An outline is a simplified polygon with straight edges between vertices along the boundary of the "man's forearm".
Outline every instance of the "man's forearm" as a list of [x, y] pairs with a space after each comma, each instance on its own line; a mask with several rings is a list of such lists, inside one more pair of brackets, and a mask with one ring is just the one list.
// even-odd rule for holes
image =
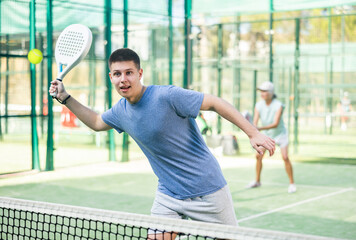
[[[101, 118], [101, 115], [100, 115], [87, 107], [78, 102], [78, 101], [69, 95], [65, 90], [62, 82], [58, 80], [54, 80], [51, 82], [51, 86], [49, 91], [51, 94], [55, 93], [56, 97], [61, 103], [66, 105], [77, 117], [77, 118], [90, 128], [96, 131], [102, 131], [107, 130], [112, 128], [104, 122]], [[62, 102], [65, 101], [65, 103]]]
[[220, 98], [210, 95], [205, 95], [201, 106], [201, 110], [207, 110], [214, 111], [224, 118], [237, 126], [241, 129], [247, 134], [250, 139], [251, 146], [260, 154], [263, 154], [261, 147], [265, 148], [269, 151], [270, 155], [273, 155], [275, 150], [275, 142], [270, 138], [260, 133], [257, 128], [244, 118], [240, 112], [235, 109], [232, 105]]
[[87, 107], [83, 105], [74, 98], [70, 97], [67, 101], [66, 105], [65, 106], [69, 108], [77, 117], [77, 118], [90, 128], [96, 131], [103, 130], [98, 128], [97, 118], [101, 116], [100, 115], [94, 111]]
[[257, 128], [244, 118], [241, 113], [234, 108], [231, 104], [220, 98], [216, 97], [214, 97], [214, 101], [212, 109], [210, 109], [214, 111], [224, 118], [237, 126], [241, 129], [250, 137], [252, 136], [258, 132]]

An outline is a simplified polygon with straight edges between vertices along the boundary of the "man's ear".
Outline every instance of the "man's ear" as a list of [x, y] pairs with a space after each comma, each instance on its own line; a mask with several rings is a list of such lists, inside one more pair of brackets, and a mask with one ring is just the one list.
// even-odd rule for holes
[[140, 81], [143, 75], [143, 70], [142, 67], [139, 71], [139, 79]]
[[109, 77], [112, 84], [113, 83], [112, 79], [112, 75], [110, 71], [109, 73]]

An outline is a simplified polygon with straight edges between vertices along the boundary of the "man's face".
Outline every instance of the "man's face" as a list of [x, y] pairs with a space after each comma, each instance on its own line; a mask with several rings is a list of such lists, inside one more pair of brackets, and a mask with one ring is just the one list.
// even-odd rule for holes
[[135, 63], [132, 61], [123, 61], [121, 62], [113, 62], [110, 67], [110, 71], [109, 75], [112, 83], [115, 87], [116, 91], [123, 97], [129, 100], [134, 99], [140, 94], [142, 89], [142, 85], [140, 81], [142, 77], [143, 69], [138, 70]]

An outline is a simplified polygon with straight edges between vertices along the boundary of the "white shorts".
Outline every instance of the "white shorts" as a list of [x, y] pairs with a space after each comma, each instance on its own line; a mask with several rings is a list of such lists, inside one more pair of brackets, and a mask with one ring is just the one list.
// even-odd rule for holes
[[288, 133], [284, 133], [286, 134], [281, 134], [277, 136], [274, 138], [273, 138], [278, 146], [281, 148], [285, 147], [289, 144]]
[[[211, 194], [182, 200], [177, 199], [157, 191], [156, 196], [151, 211], [151, 215], [154, 216], [182, 219], [187, 219], [189, 218], [193, 220], [214, 223], [237, 226], [238, 225], [230, 191], [227, 185], [226, 186]], [[154, 231], [150, 229], [149, 234], [159, 233], [159, 230]]]

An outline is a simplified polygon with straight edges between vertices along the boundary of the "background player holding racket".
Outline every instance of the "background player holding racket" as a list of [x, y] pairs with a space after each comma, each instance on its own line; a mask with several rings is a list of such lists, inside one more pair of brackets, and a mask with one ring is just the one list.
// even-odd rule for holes
[[[259, 130], [263, 130], [266, 135], [274, 139], [276, 143], [280, 147], [283, 160], [284, 160], [285, 166], [286, 171], [289, 178], [290, 184], [288, 188], [288, 193], [293, 193], [296, 191], [296, 187], [294, 183], [292, 165], [289, 159], [288, 154], [288, 145], [289, 143], [287, 131], [283, 121], [282, 112], [283, 114], [283, 106], [281, 102], [277, 99], [274, 93], [274, 87], [273, 83], [269, 82], [264, 82], [258, 88], [261, 92], [261, 96], [262, 100], [257, 103], [255, 107], [255, 112], [253, 121], [256, 128], [260, 118], [263, 126], [257, 128]], [[263, 154], [256, 154], [256, 180], [250, 183], [247, 187], [249, 188], [253, 188], [261, 186], [261, 178], [262, 164]], [[263, 153], [266, 150], [262, 149]]]
[[[201, 110], [214, 111], [240, 128], [248, 135], [252, 146], [262, 155], [264, 147], [272, 155], [275, 149], [274, 140], [262, 134], [251, 124], [231, 105], [218, 97], [173, 86], [143, 86], [140, 81], [143, 73], [138, 55], [130, 49], [118, 49], [112, 53], [109, 59], [110, 79], [116, 90], [123, 97], [113, 107], [101, 115], [84, 106], [66, 92], [62, 82], [57, 80], [52, 81], [50, 92], [57, 92], [56, 97], [60, 100], [67, 99], [66, 106], [83, 122], [94, 131], [102, 131], [114, 128], [120, 133], [125, 131], [135, 140], [147, 157], [153, 169], [159, 180], [155, 201], [151, 210], [151, 215], [175, 218], [190, 218], [194, 220], [232, 225], [237, 225], [236, 217], [230, 192], [219, 165], [217, 161], [205, 144], [195, 120]], [[168, 235], [163, 239], [171, 239]]]

